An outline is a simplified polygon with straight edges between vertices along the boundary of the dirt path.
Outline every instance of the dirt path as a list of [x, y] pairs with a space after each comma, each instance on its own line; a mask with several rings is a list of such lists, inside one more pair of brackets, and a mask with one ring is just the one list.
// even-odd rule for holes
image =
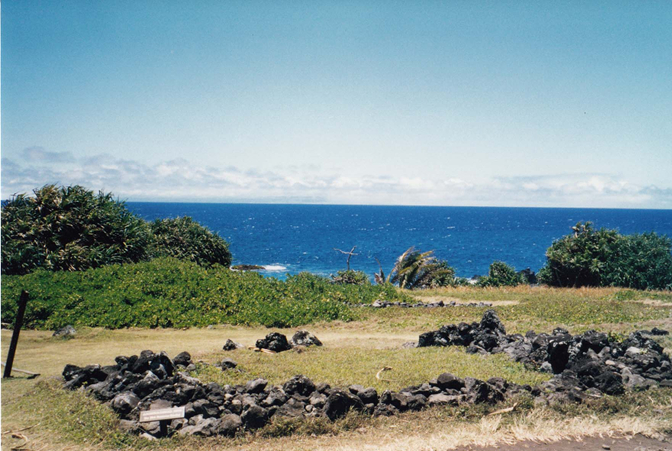
[[566, 440], [550, 443], [541, 443], [528, 441], [520, 442], [510, 445], [502, 445], [494, 447], [467, 447], [457, 448], [456, 451], [517, 451], [521, 450], [538, 451], [571, 451], [575, 450], [596, 451], [610, 450], [613, 451], [672, 451], [672, 442], [670, 437], [660, 440], [640, 435], [634, 437], [620, 438], [587, 437], [581, 440]]

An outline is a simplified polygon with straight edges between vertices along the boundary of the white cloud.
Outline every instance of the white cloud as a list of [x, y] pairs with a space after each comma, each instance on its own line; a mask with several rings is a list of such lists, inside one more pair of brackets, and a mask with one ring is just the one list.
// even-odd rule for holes
[[46, 151], [43, 147], [33, 146], [34, 147], [25, 148], [22, 153], [23, 158], [30, 161], [45, 163], [63, 163], [72, 162], [75, 160], [71, 152], [58, 152]]
[[672, 208], [672, 188], [661, 188], [654, 186], [640, 186], [630, 183], [622, 177], [608, 174], [560, 174], [531, 177], [514, 177], [498, 178], [478, 183], [454, 177], [437, 180], [415, 177], [396, 177], [376, 175], [357, 177], [332, 173], [312, 166], [277, 168], [272, 172], [252, 168], [245, 170], [230, 166], [221, 168], [197, 165], [185, 159], [163, 161], [150, 166], [136, 161], [119, 159], [107, 154], [103, 154], [81, 160], [68, 160], [64, 155], [38, 148], [23, 153], [23, 161], [2, 160], [2, 195], [5, 199], [16, 193], [27, 192], [48, 183], [68, 185], [79, 184], [94, 190], [111, 191], [120, 198], [130, 200], [239, 202], [343, 203], [366, 204], [535, 206], [562, 207]]

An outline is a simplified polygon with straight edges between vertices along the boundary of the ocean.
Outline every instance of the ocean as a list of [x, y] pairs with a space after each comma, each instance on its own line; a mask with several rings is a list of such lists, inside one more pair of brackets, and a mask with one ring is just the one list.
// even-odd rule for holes
[[364, 271], [371, 276], [379, 270], [378, 258], [386, 275], [398, 256], [411, 246], [424, 251], [433, 250], [438, 258], [446, 260], [461, 278], [487, 274], [490, 263], [497, 260], [506, 262], [518, 270], [529, 268], [536, 272], [545, 264], [545, 250], [557, 239], [572, 232], [571, 227], [580, 221], [592, 221], [596, 227], [616, 229], [623, 234], [650, 232], [672, 236], [672, 210], [529, 208], [310, 205], [173, 203], [172, 203], [127, 202], [127, 208], [147, 220], [189, 216], [229, 241], [234, 264], [252, 264], [264, 266], [263, 274], [279, 278], [304, 271], [327, 276], [346, 267], [346, 256], [333, 248], [349, 251], [354, 245], [356, 255], [351, 258], [351, 268]]

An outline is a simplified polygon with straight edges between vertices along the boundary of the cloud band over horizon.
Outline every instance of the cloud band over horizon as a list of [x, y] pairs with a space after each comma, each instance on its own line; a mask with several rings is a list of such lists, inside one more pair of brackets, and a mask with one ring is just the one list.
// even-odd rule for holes
[[453, 206], [570, 207], [603, 208], [645, 208], [672, 209], [672, 188], [635, 184], [616, 174], [582, 173], [554, 174], [537, 176], [499, 177], [486, 180], [466, 180], [454, 174], [443, 178], [395, 177], [382, 175], [348, 176], [337, 170], [326, 170], [315, 165], [279, 167], [271, 171], [255, 169], [242, 170], [234, 166], [220, 167], [197, 164], [185, 159], [174, 159], [148, 164], [103, 154], [77, 159], [71, 153], [48, 151], [40, 147], [31, 147], [24, 150], [19, 160], [2, 158], [2, 196], [5, 200], [18, 193], [27, 193], [46, 184], [72, 185], [79, 184], [89, 189], [107, 191], [127, 201], [290, 203]]

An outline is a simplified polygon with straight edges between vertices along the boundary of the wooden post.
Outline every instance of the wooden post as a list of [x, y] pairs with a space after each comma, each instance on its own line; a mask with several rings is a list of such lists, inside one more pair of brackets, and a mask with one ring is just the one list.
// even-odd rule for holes
[[168, 426], [169, 420], [161, 420], [159, 421], [160, 425], [160, 435], [163, 437], [167, 437], [168, 435]]
[[14, 328], [11, 340], [4, 372], [3, 378], [7, 378], [11, 377], [12, 367], [21, 328], [23, 324], [23, 320], [29, 295], [27, 291], [23, 290], [20, 297]]

